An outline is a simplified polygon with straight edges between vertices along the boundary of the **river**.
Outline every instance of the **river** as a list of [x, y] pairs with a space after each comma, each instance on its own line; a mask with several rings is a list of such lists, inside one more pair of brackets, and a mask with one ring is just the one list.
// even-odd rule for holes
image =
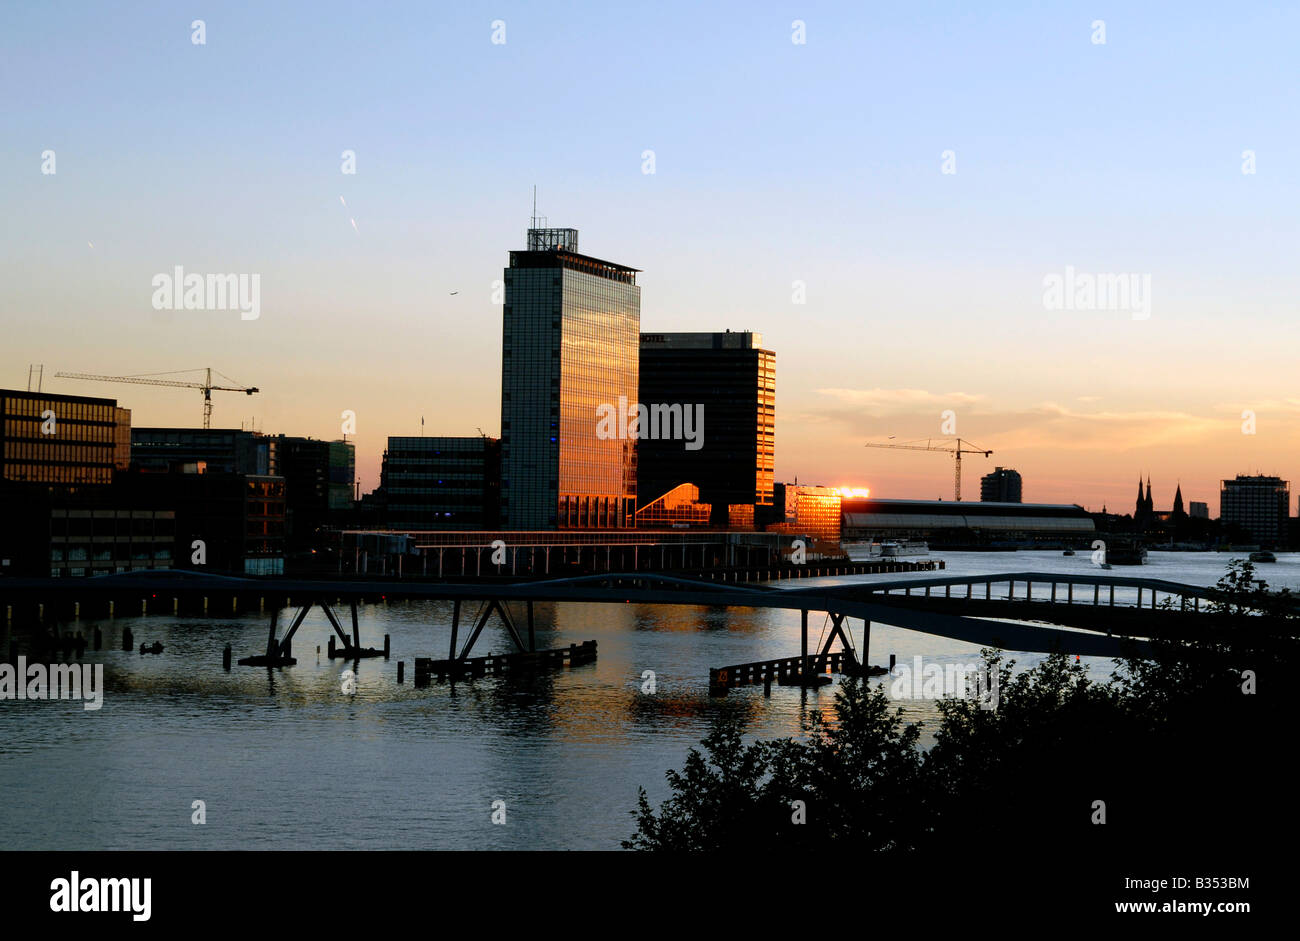
[[[664, 776], [708, 730], [710, 716], [725, 710], [742, 714], [756, 737], [795, 736], [809, 710], [830, 710], [834, 686], [812, 691], [775, 687], [767, 700], [757, 686], [711, 700], [707, 688], [708, 668], [799, 653], [798, 612], [635, 605], [536, 605], [538, 647], [598, 640], [598, 662], [528, 680], [502, 677], [416, 689], [412, 683], [413, 656], [445, 656], [451, 603], [414, 602], [361, 608], [362, 644], [379, 646], [390, 633], [393, 658], [360, 661], [354, 694], [343, 693], [343, 672], [354, 665], [324, 658], [330, 628], [319, 608], [312, 611], [293, 641], [299, 664], [288, 669], [221, 668], [221, 648], [230, 642], [237, 657], [260, 652], [266, 637], [265, 617], [150, 617], [78, 622], [73, 629], [105, 631], [105, 651], [87, 651], [83, 660], [105, 665], [104, 704], [97, 712], [71, 701], [0, 701], [0, 849], [613, 849], [630, 834], [638, 784], [657, 802], [668, 793]], [[953, 553], [941, 553], [950, 574], [1093, 571], [1087, 552], [1065, 558], [1058, 552]], [[970, 645], [877, 624], [872, 631], [870, 660], [973, 662], [979, 651]], [[1227, 554], [1151, 552], [1147, 566], [1112, 571], [1210, 586], [1223, 574]], [[1277, 563], [1256, 568], [1271, 586], [1300, 590], [1300, 554], [1279, 554]], [[139, 642], [165, 644], [158, 657], [121, 652], [120, 635], [128, 625]], [[507, 635], [493, 621], [474, 653], [509, 650]], [[907, 715], [932, 727], [936, 714], [932, 702], [906, 700]], [[1110, 660], [1088, 662], [1091, 674], [1104, 679], [1114, 667]], [[206, 823], [192, 823], [193, 801], [204, 801]], [[504, 801], [505, 826], [491, 822], [496, 801]], [[818, 613], [809, 619], [814, 639], [825, 627]], [[406, 684], [396, 683], [397, 660], [406, 661]], [[643, 692], [646, 670], [654, 672], [654, 693]], [[1042, 658], [1022, 654], [1022, 668]], [[860, 642], [862, 621], [850, 625]]]

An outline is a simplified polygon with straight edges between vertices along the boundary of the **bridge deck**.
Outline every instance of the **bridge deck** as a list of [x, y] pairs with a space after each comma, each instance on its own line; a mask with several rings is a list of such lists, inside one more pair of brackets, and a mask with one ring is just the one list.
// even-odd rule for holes
[[[942, 588], [953, 602], [952, 586], [990, 585], [999, 582], [1082, 585], [1098, 590], [1112, 586], [1163, 592], [1185, 598], [1210, 599], [1220, 595], [1214, 589], [1142, 577], [1024, 572], [993, 575], [918, 577], [826, 586], [780, 587], [710, 583], [693, 579], [645, 573], [613, 573], [507, 584], [239, 578], [174, 571], [165, 573], [132, 573], [79, 580], [74, 584], [62, 579], [6, 579], [0, 582], [0, 598], [65, 597], [71, 590], [82, 596], [175, 597], [180, 594], [227, 595], [289, 599], [475, 600], [661, 604], [827, 611], [974, 644], [1028, 652], [1062, 652], [1116, 658], [1127, 651], [1146, 652], [1147, 644], [1088, 631], [973, 617], [966, 611], [925, 609], [914, 594], [906, 604], [888, 592]], [[1146, 618], [1160, 618], [1165, 612], [1148, 611]], [[1088, 606], [1060, 605], [1061, 610]]]

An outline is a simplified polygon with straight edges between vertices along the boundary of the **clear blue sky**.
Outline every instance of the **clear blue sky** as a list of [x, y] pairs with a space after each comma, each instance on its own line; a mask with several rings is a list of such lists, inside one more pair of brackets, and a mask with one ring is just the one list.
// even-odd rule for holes
[[[130, 374], [209, 365], [264, 390], [261, 398], [217, 397], [218, 425], [255, 417], [265, 430], [336, 438], [341, 409], [357, 411], [359, 466], [370, 487], [387, 434], [460, 433], [498, 432], [500, 313], [490, 296], [510, 248], [521, 247], [534, 182], [550, 224], [579, 227], [584, 251], [643, 268], [643, 329], [758, 329], [778, 355], [778, 478], [869, 485], [879, 496], [947, 496], [950, 469], [945, 459], [862, 450], [867, 437], [937, 435], [941, 409], [957, 410], [959, 430], [1026, 474], [1026, 499], [1128, 502], [1139, 469], [1188, 496], [1216, 504], [1215, 479], [1257, 469], [1289, 475], [1295, 463], [1300, 154], [1296, 52], [1300, 10], [1280, 5], [1090, 3], [701, 4], [7, 3], [0, 11], [0, 192], [6, 223], [0, 238], [0, 385], [23, 387], [29, 361], [57, 370]], [[1070, 265], [1085, 271], [1151, 273], [1152, 318], [1043, 310], [1041, 279]], [[150, 278], [173, 269], [261, 273], [262, 317], [152, 310]], [[52, 380], [46, 388], [116, 396], [142, 424], [193, 423], [199, 416], [198, 394]], [[1258, 411], [1258, 435], [1240, 434], [1240, 411]], [[357, 152], [357, 175], [339, 172], [345, 149]], [[206, 45], [189, 41], [194, 18], [206, 21]], [[807, 304], [791, 304], [792, 281], [807, 282]], [[44, 150], [56, 151], [57, 174], [40, 173]], [[1257, 175], [1240, 172], [1246, 149], [1256, 151]], [[791, 43], [793, 20], [805, 21], [807, 44]], [[641, 173], [643, 150], [655, 150], [656, 174]], [[947, 149], [956, 151], [956, 175], [939, 172]], [[490, 42], [496, 19], [506, 21], [505, 45]], [[1091, 42], [1095, 19], [1105, 20], [1106, 44]]]

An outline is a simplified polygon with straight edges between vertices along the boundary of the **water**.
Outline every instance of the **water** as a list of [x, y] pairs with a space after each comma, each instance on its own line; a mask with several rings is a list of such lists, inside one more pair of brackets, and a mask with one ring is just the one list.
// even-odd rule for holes
[[[331, 628], [316, 608], [293, 639], [298, 666], [281, 670], [221, 666], [221, 648], [230, 642], [238, 658], [265, 648], [265, 617], [151, 617], [79, 622], [88, 635], [98, 623], [109, 649], [86, 653], [84, 661], [105, 665], [104, 708], [86, 712], [78, 701], [0, 701], [0, 849], [611, 849], [630, 834], [638, 784], [657, 802], [668, 794], [664, 770], [681, 767], [688, 748], [707, 733], [710, 717], [725, 710], [744, 715], [749, 734], [760, 737], [796, 735], [809, 712], [830, 710], [834, 686], [812, 691], [775, 687], [767, 700], [758, 686], [712, 700], [707, 691], [708, 668], [799, 653], [799, 612], [664, 606], [576, 604], [535, 605], [539, 648], [597, 639], [598, 663], [529, 679], [492, 678], [415, 690], [412, 679], [414, 656], [446, 656], [451, 603], [415, 602], [361, 608], [362, 644], [378, 646], [391, 634], [393, 658], [360, 661], [355, 696], [342, 694], [342, 672], [354, 666], [323, 657]], [[1087, 552], [942, 553], [951, 574], [1093, 571]], [[942, 663], [976, 660], [974, 646], [876, 624], [871, 637], [871, 662], [922, 655]], [[1221, 553], [1151, 553], [1147, 566], [1112, 571], [1210, 586], [1219, 578], [1229, 557]], [[1279, 554], [1277, 564], [1256, 566], [1272, 586], [1300, 590], [1300, 554]], [[139, 643], [163, 642], [164, 653], [150, 657], [116, 650], [128, 625]], [[507, 633], [495, 624], [485, 630], [474, 653], [510, 650]], [[933, 702], [905, 701], [908, 717], [934, 726]], [[789, 587], [866, 580], [870, 577], [794, 581]], [[492, 825], [492, 804], [505, 801], [506, 826]], [[206, 825], [190, 822], [196, 799], [206, 803]], [[1099, 659], [1088, 666], [1101, 679], [1114, 664]], [[647, 669], [655, 673], [655, 694], [641, 692]], [[406, 660], [407, 684], [395, 683], [398, 659]], [[825, 628], [821, 615], [810, 616], [812, 639]], [[1040, 661], [1038, 655], [1018, 655], [1022, 667]], [[860, 642], [862, 623], [850, 625]]]

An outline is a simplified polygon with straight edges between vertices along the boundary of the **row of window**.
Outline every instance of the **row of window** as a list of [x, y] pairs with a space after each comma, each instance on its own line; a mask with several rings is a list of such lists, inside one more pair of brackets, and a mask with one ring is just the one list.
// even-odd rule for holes
[[115, 553], [110, 549], [97, 548], [91, 551], [85, 547], [51, 548], [50, 562], [107, 561], [122, 558], [130, 558], [137, 561], [146, 560], [170, 560], [172, 556], [171, 548], [135, 548], [129, 553]]
[[12, 463], [5, 462], [4, 467], [4, 478], [8, 480], [48, 483], [87, 484], [111, 484], [113, 470], [112, 466], [64, 465]]
[[31, 399], [15, 397], [4, 397], [4, 410], [7, 415], [32, 416], [40, 416], [47, 411], [53, 411], [57, 419], [83, 420], [114, 422], [115, 404], [95, 404], [52, 399]]

